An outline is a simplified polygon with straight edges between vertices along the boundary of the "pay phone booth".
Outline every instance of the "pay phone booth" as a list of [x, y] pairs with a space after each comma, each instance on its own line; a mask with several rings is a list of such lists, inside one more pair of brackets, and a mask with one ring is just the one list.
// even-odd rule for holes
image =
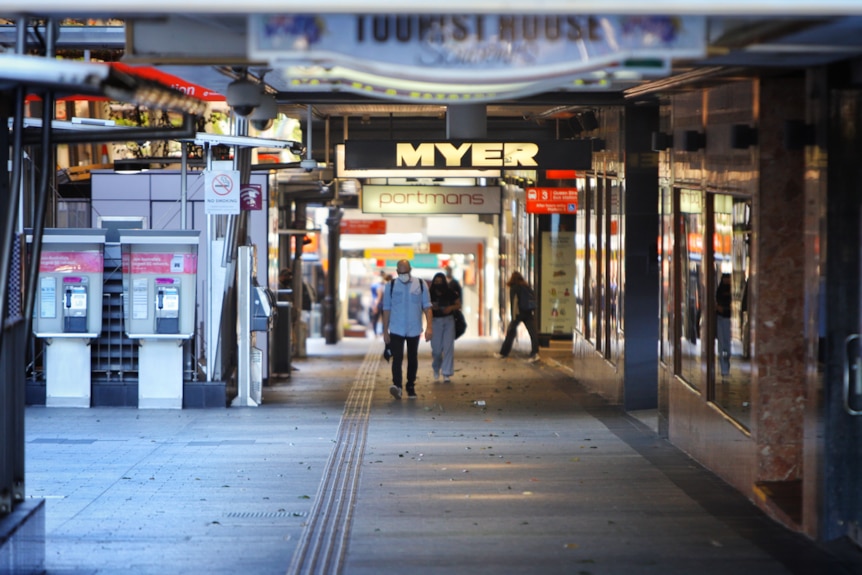
[[138, 408], [170, 408], [181, 409], [183, 404], [183, 343], [194, 335], [199, 231], [155, 230], [120, 230], [123, 268], [123, 299], [125, 331], [129, 338], [139, 340], [139, 357]]
[[[35, 336], [46, 341], [45, 355], [46, 407], [91, 407], [91, 361], [90, 344], [92, 339], [100, 336], [102, 323], [102, 312], [105, 230], [93, 229], [45, 229], [43, 235], [43, 242], [39, 265], [37, 296], [34, 307], [33, 330]], [[32, 235], [27, 235], [28, 244], [32, 242]]]

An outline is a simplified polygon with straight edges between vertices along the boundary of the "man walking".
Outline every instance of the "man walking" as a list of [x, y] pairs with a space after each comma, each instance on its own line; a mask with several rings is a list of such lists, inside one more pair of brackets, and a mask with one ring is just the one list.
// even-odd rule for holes
[[418, 368], [418, 352], [419, 338], [422, 333], [423, 314], [425, 318], [425, 341], [430, 341], [432, 337], [432, 308], [429, 292], [424, 280], [412, 277], [411, 273], [412, 269], [409, 261], [405, 259], [398, 261], [396, 268], [397, 278], [384, 287], [382, 308], [383, 312], [382, 321], [384, 342], [389, 346], [392, 354], [392, 374], [393, 382], [389, 392], [398, 400], [402, 395], [402, 367], [405, 345], [407, 350], [407, 364], [406, 387], [408, 398], [416, 398], [415, 385]]

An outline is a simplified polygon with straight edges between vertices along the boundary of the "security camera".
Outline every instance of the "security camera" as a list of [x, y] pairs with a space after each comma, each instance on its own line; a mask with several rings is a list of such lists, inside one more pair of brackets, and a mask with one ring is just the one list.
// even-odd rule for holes
[[318, 167], [317, 161], [313, 159], [308, 158], [300, 161], [300, 167], [309, 173]]
[[245, 117], [249, 116], [255, 108], [260, 105], [262, 95], [259, 86], [246, 79], [239, 79], [229, 84], [227, 90], [227, 103], [238, 116]]
[[274, 119], [277, 117], [277, 104], [273, 95], [264, 93], [261, 96], [260, 104], [253, 110], [249, 117], [250, 124], [258, 131], [263, 131], [271, 127]]

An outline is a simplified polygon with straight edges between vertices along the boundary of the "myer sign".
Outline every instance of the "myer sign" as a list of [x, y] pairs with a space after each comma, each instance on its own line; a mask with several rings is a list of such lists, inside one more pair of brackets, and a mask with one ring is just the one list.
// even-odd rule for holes
[[465, 168], [540, 169], [566, 169], [583, 170], [591, 168], [592, 143], [588, 140], [570, 140], [535, 142], [505, 141], [438, 141], [434, 142], [347, 140], [345, 144], [345, 168], [350, 169], [390, 169], [395, 168], [460, 169]]
[[364, 213], [397, 214], [499, 214], [501, 209], [501, 189], [496, 187], [448, 186], [364, 185], [362, 189], [361, 208]]

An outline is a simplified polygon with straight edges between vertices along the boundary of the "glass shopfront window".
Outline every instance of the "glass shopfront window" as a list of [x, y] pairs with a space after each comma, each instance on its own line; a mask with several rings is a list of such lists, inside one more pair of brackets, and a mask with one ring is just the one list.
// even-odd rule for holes
[[660, 360], [666, 363], [673, 355], [673, 332], [670, 328], [670, 319], [673, 315], [672, 310], [672, 294], [670, 289], [673, 269], [673, 218], [671, 189], [664, 187], [660, 191], [660, 205], [659, 209], [660, 219], [659, 251], [661, 275], [660, 280]]
[[578, 196], [578, 210], [576, 214], [576, 227], [575, 244], [576, 248], [575, 261], [575, 279], [574, 283], [575, 305], [575, 330], [585, 337], [587, 332], [586, 317], [586, 308], [587, 302], [586, 297], [587, 263], [586, 239], [589, 233], [587, 226], [587, 210], [588, 206], [587, 193], [587, 179], [581, 178], [577, 179]]
[[703, 332], [702, 312], [705, 308], [704, 295], [704, 277], [703, 258], [704, 252], [703, 231], [704, 221], [702, 192], [693, 190], [679, 190], [679, 215], [677, 235], [679, 239], [678, 245], [680, 294], [676, 317], [678, 318], [681, 337], [679, 342], [680, 362], [680, 375], [692, 388], [703, 390], [702, 350]]
[[604, 195], [604, 180], [600, 178], [591, 178], [592, 185], [589, 191], [590, 198], [588, 215], [590, 231], [588, 238], [589, 254], [589, 328], [588, 339], [593, 342], [597, 351], [602, 351], [604, 347], [602, 339], [602, 304], [601, 291], [604, 274], [603, 268], [604, 264], [602, 239], [604, 233], [603, 229]]
[[623, 224], [623, 197], [621, 184], [619, 180], [613, 179], [608, 182], [606, 198], [606, 221], [605, 228], [606, 264], [605, 287], [604, 292], [606, 296], [605, 308], [607, 349], [606, 356], [613, 364], [617, 364], [619, 360], [623, 327], [622, 321], [623, 315], [621, 310], [623, 278], [623, 238], [622, 233], [625, 228]]
[[751, 374], [750, 331], [748, 308], [748, 287], [750, 256], [750, 222], [751, 204], [749, 199], [717, 194], [713, 196], [713, 227], [714, 231], [713, 260], [715, 275], [715, 335], [713, 395], [714, 402], [732, 417], [746, 427], [750, 425], [750, 396]]

